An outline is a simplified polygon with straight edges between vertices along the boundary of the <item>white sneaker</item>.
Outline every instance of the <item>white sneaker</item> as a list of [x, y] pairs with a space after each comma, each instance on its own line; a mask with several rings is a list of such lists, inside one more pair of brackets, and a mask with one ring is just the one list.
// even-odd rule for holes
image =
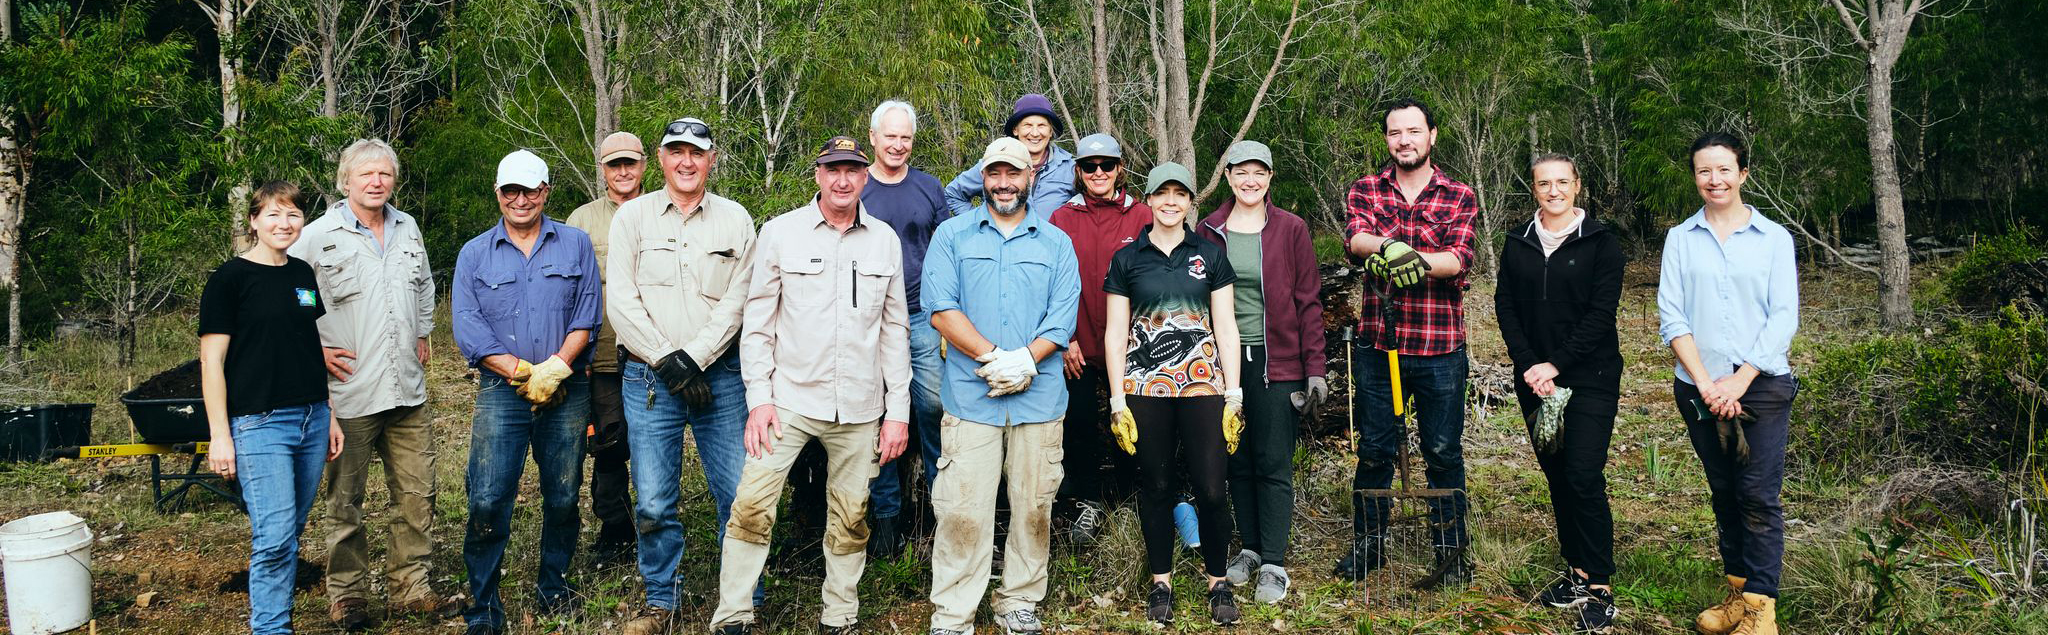
[[1285, 569], [1277, 565], [1267, 564], [1260, 567], [1257, 577], [1257, 584], [1255, 588], [1254, 598], [1257, 602], [1269, 604], [1277, 603], [1286, 597], [1290, 584], [1290, 579]]
[[1246, 584], [1251, 578], [1253, 573], [1260, 568], [1262, 561], [1260, 557], [1256, 552], [1246, 549], [1229, 559], [1226, 576], [1233, 586], [1240, 586]]
[[1042, 624], [1034, 609], [1028, 608], [1024, 608], [996, 615], [996, 623], [1006, 631], [1007, 635], [1036, 635], [1043, 632]]

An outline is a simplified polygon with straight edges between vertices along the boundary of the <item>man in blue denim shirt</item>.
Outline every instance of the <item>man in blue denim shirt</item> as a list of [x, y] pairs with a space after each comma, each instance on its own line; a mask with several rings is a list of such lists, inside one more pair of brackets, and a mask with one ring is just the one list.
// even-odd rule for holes
[[1007, 475], [1010, 515], [1002, 580], [992, 600], [996, 621], [1008, 634], [1042, 632], [1036, 610], [1047, 589], [1051, 505], [1062, 479], [1063, 422], [1068, 399], [1059, 352], [1071, 340], [1081, 298], [1078, 262], [1070, 238], [1043, 215], [1028, 213], [1025, 195], [1032, 182], [1030, 154], [1023, 142], [1006, 136], [990, 145], [982, 162], [988, 204], [940, 224], [923, 264], [922, 306], [931, 313], [933, 326], [953, 347], [944, 366], [942, 449], [932, 496], [938, 523], [932, 555], [932, 634], [968, 634], [991, 572], [997, 484]]
[[583, 425], [590, 407], [586, 374], [591, 336], [599, 328], [601, 280], [592, 243], [585, 232], [549, 219], [542, 213], [548, 196], [548, 166], [530, 151], [517, 150], [500, 161], [496, 183], [502, 222], [464, 244], [457, 261], [452, 302], [454, 336], [462, 353], [480, 375], [468, 468], [468, 523], [462, 550], [473, 601], [465, 613], [469, 635], [494, 635], [504, 629], [504, 612], [498, 590], [512, 514], [529, 444], [539, 470], [543, 518], [536, 613], [549, 616], [572, 608], [575, 599], [564, 574], [574, 554], [579, 527], [578, 500], [583, 464]]

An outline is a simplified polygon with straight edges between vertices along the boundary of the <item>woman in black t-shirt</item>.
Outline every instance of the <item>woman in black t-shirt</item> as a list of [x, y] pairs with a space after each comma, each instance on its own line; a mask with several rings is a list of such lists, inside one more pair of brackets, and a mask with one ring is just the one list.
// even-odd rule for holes
[[202, 294], [199, 321], [202, 390], [209, 429], [208, 466], [225, 479], [239, 479], [252, 530], [249, 579], [250, 627], [257, 635], [291, 632], [290, 613], [300, 531], [313, 504], [324, 463], [342, 451], [342, 432], [327, 407], [326, 377], [316, 319], [325, 313], [313, 270], [306, 262], [287, 256], [285, 250], [297, 240], [307, 220], [294, 202], [299, 190], [286, 182], [270, 182], [254, 194], [248, 218], [252, 248], [213, 271]]
[[1111, 383], [1111, 427], [1122, 449], [1137, 456], [1140, 470], [1139, 514], [1151, 579], [1147, 618], [1163, 624], [1173, 620], [1173, 594], [1168, 576], [1177, 544], [1173, 515], [1180, 471], [1187, 471], [1203, 535], [1221, 538], [1203, 541], [1201, 552], [1209, 582], [1207, 600], [1213, 622], [1230, 625], [1240, 617], [1226, 574], [1226, 551], [1232, 531], [1225, 482], [1228, 453], [1234, 452], [1243, 427], [1238, 338], [1233, 302], [1234, 273], [1222, 247], [1190, 232], [1188, 222], [1193, 205], [1191, 172], [1176, 163], [1165, 163], [1150, 171], [1146, 191], [1154, 221], [1135, 240], [1112, 255], [1105, 284], [1106, 302], [1105, 354]]

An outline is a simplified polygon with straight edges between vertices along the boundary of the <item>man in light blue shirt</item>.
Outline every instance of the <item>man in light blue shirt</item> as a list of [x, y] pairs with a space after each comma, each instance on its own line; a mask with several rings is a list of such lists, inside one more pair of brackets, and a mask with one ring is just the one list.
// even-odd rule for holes
[[1043, 215], [1028, 213], [1024, 193], [1030, 189], [1032, 162], [1024, 142], [1006, 136], [990, 145], [981, 163], [988, 203], [942, 223], [931, 240], [922, 278], [922, 306], [931, 313], [933, 326], [953, 348], [943, 368], [941, 451], [932, 496], [938, 524], [932, 555], [932, 635], [956, 635], [974, 632], [974, 617], [991, 573], [996, 486], [1007, 475], [1011, 514], [1002, 581], [992, 600], [997, 622], [1008, 633], [1037, 633], [1043, 630], [1035, 609], [1047, 591], [1051, 504], [1061, 481], [1062, 429], [1068, 396], [1061, 374], [1061, 348], [1072, 339], [1080, 297], [1078, 262], [1070, 239]]

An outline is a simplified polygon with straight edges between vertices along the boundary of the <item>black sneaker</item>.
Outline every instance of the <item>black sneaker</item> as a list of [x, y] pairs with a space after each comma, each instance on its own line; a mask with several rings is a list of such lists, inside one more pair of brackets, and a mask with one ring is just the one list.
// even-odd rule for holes
[[1336, 563], [1333, 573], [1338, 578], [1350, 581], [1361, 581], [1372, 571], [1382, 568], [1386, 565], [1385, 542], [1384, 536], [1354, 538], [1350, 552]]
[[1532, 602], [1559, 608], [1569, 608], [1578, 606], [1590, 599], [1586, 579], [1578, 576], [1574, 571], [1568, 569], [1558, 575], [1553, 583], [1532, 598]]
[[1611, 633], [1614, 621], [1619, 611], [1614, 605], [1614, 598], [1610, 590], [1602, 589], [1589, 589], [1588, 599], [1579, 605], [1579, 616], [1576, 632], [1600, 635]]
[[1456, 547], [1441, 547], [1436, 550], [1436, 562], [1430, 574], [1412, 585], [1414, 589], [1427, 591], [1467, 585], [1473, 580], [1473, 566], [1465, 557], [1465, 549]]
[[1074, 544], [1084, 546], [1094, 545], [1102, 524], [1106, 516], [1105, 507], [1100, 503], [1092, 501], [1083, 500], [1075, 502], [1077, 510], [1070, 532], [1070, 541]]
[[1163, 625], [1172, 624], [1174, 609], [1174, 592], [1168, 583], [1155, 581], [1152, 585], [1148, 597], [1147, 620]]
[[1211, 615], [1212, 623], [1219, 626], [1232, 625], [1239, 620], [1240, 612], [1233, 594], [1231, 584], [1226, 580], [1215, 584], [1208, 591], [1208, 603]]
[[898, 516], [872, 518], [872, 531], [868, 546], [870, 557], [878, 559], [894, 559], [901, 555], [903, 547], [902, 535]]

